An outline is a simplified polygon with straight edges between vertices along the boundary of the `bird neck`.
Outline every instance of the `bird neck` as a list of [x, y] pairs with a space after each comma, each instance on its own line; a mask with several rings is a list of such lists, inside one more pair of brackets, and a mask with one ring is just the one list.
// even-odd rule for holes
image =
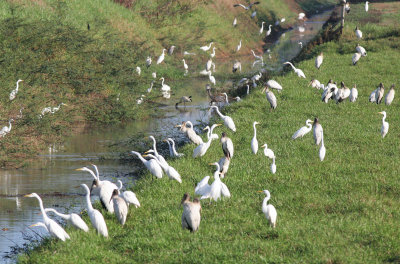
[[43, 205], [42, 199], [37, 195], [34, 196], [38, 199], [40, 208], [42, 214], [44, 219], [48, 218]]
[[222, 114], [219, 110], [218, 107], [214, 107], [218, 115], [223, 118], [224, 117], [226, 116], [223, 115]]
[[121, 180], [118, 180], [119, 185], [118, 190], [120, 191], [122, 189], [123, 185]]
[[64, 219], [68, 219], [69, 217], [69, 215], [64, 214], [60, 213], [54, 209], [53, 208], [50, 208], [46, 209], [46, 211], [50, 211], [54, 213], [58, 216]]
[[267, 202], [269, 201], [270, 197], [268, 194], [267, 197], [264, 198], [263, 203], [263, 207], [267, 207]]
[[383, 114], [382, 122], [385, 122], [386, 117], [386, 113]]
[[256, 138], [256, 133], [257, 135], [256, 129], [256, 125], [254, 122], [253, 126], [254, 130], [254, 138]]
[[89, 190], [85, 188], [86, 190], [86, 199], [88, 210], [88, 211], [92, 211], [93, 209], [93, 207], [91, 203], [90, 196], [90, 192]]
[[158, 157], [158, 153], [156, 147], [156, 141], [152, 136], [153, 144], [153, 149], [156, 157], [157, 155]]

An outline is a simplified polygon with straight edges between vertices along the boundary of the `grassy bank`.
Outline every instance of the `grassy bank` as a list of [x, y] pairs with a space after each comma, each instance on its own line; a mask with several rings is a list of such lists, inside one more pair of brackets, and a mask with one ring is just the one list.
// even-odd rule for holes
[[[181, 149], [186, 157], [169, 162], [182, 174], [183, 184], [164, 179], [152, 181], [148, 174], [133, 187], [142, 205], [139, 209], [131, 209], [126, 226], [121, 229], [114, 216], [105, 214], [110, 236], [107, 240], [97, 236], [92, 229], [88, 234], [67, 229], [72, 239], [64, 243], [48, 239], [28, 254], [20, 256], [19, 263], [54, 263], [60, 261], [70, 263], [99, 261], [113, 263], [130, 262], [173, 263], [182, 262], [205, 263], [387, 263], [398, 262], [400, 258], [400, 235], [398, 198], [400, 191], [398, 176], [400, 169], [398, 161], [399, 133], [400, 118], [398, 114], [399, 102], [396, 97], [391, 106], [368, 103], [368, 96], [382, 81], [388, 89], [393, 82], [398, 86], [398, 71], [400, 63], [397, 45], [400, 41], [399, 22], [400, 3], [371, 4], [369, 13], [365, 13], [363, 5], [352, 5], [343, 36], [338, 42], [327, 43], [315, 48], [315, 55], [323, 50], [325, 58], [321, 70], [315, 70], [313, 58], [295, 65], [304, 71], [308, 79], [299, 79], [292, 71], [275, 79], [285, 87], [281, 93], [274, 92], [279, 100], [276, 111], [270, 111], [265, 95], [256, 90], [245, 100], [225, 109], [225, 113], [234, 119], [238, 129], [235, 133], [217, 127], [216, 132], [227, 131], [235, 146], [235, 153], [227, 176], [223, 180], [231, 191], [232, 197], [223, 201], [215, 202], [202, 201], [202, 220], [199, 232], [192, 234], [180, 227], [182, 209], [179, 204], [184, 192], [194, 193], [194, 186], [205, 176], [213, 174], [213, 168], [206, 164], [216, 161], [223, 155], [219, 144], [214, 142], [205, 156], [199, 159], [190, 158], [194, 145], [188, 145]], [[344, 102], [340, 104], [320, 102], [321, 92], [307, 86], [310, 78], [316, 78], [325, 83], [331, 78], [350, 87], [357, 83], [359, 97], [356, 103]], [[324, 129], [324, 136], [327, 152], [324, 162], [319, 162], [318, 147], [313, 144], [312, 135], [293, 141], [290, 136], [304, 124], [305, 120], [318, 116]], [[276, 155], [277, 173], [273, 175], [269, 171], [270, 161], [260, 152], [256, 155], [251, 154], [252, 122], [257, 120], [262, 123], [258, 126], [258, 140], [260, 144], [266, 142]], [[269, 227], [261, 210], [261, 204], [264, 197], [255, 191], [269, 189], [272, 196], [271, 202], [278, 210], [278, 222], [275, 231]], [[358, 42], [367, 50], [368, 56], [360, 60], [356, 67], [351, 65], [351, 58]], [[383, 110], [387, 112], [390, 125], [389, 133], [383, 140], [380, 135], [381, 117], [378, 112]], [[357, 24], [363, 32], [364, 39], [357, 42], [353, 30]]]

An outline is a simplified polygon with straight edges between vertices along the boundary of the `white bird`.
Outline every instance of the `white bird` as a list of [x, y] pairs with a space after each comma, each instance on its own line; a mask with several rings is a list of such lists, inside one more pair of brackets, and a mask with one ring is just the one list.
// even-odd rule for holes
[[193, 154], [192, 156], [193, 158], [200, 157], [205, 155], [207, 151], [210, 146], [211, 142], [214, 138], [212, 137], [210, 137], [207, 142], [204, 142], [199, 145], [193, 150]]
[[7, 126], [4, 126], [0, 131], [0, 138], [3, 137], [11, 131], [12, 125], [11, 123], [15, 120], [11, 119], [9, 120], [9, 124], [8, 128]]
[[190, 52], [184, 51], [183, 55], [185, 56], [188, 55], [196, 55], [196, 53], [192, 53]]
[[154, 154], [158, 160], [162, 163], [166, 165], [168, 165], [168, 164], [162, 155], [159, 154], [156, 148], [156, 141], [154, 137], [155, 136], [149, 136], [149, 137], [153, 142], [153, 149], [146, 152], [147, 153], [154, 153]]
[[280, 24], [281, 23], [285, 22], [285, 18], [283, 18], [280, 20]]
[[389, 91], [386, 95], [385, 99], [385, 103], [386, 105], [390, 105], [391, 104], [393, 100], [395, 95], [394, 85], [393, 83]]
[[146, 64], [147, 68], [150, 67], [151, 63], [152, 63], [152, 59], [151, 56], [148, 56], [146, 59]]
[[277, 100], [275, 96], [272, 91], [270, 91], [268, 86], [266, 86], [265, 88], [264, 86], [263, 93], [265, 90], [266, 97], [269, 103], [270, 103], [271, 109], [276, 109], [277, 105]]
[[110, 201], [112, 200], [114, 208], [114, 211], [117, 218], [121, 225], [124, 225], [126, 221], [126, 219], [128, 212], [128, 206], [124, 199], [123, 198], [119, 196], [119, 192], [118, 189], [115, 189], [112, 194]]
[[178, 153], [175, 148], [175, 143], [173, 139], [172, 138], [168, 138], [167, 141], [171, 143], [172, 152], [174, 157], [181, 157], [185, 155], [182, 153]]
[[143, 163], [150, 172], [153, 175], [158, 178], [162, 178], [163, 174], [163, 171], [161, 167], [156, 161], [152, 159], [148, 160], [144, 159], [140, 153], [133, 151], [131, 151], [131, 153], [137, 155], [137, 156]]
[[275, 157], [272, 158], [273, 162], [271, 165], [270, 170], [271, 168], [271, 173], [274, 174], [276, 173], [276, 170]]
[[[215, 52], [216, 48], [215, 45], [212, 50], [214, 51], [210, 54], [211, 59], [212, 58], [214, 58], [216, 54]], [[215, 70], [214, 69], [214, 71], [215, 71]]]
[[161, 167], [169, 178], [171, 180], [175, 180], [179, 182], [180, 183], [182, 183], [182, 180], [180, 175], [176, 170], [176, 169], [171, 166], [166, 162], [162, 162], [158, 157], [151, 154], [147, 154], [149, 155], [145, 155], [142, 157], [149, 157], [155, 160]]
[[350, 4], [351, 3], [347, 2], [345, 4], [345, 10], [348, 14], [350, 11]]
[[381, 132], [382, 138], [384, 138], [388, 132], [389, 128], [389, 123], [385, 121], [386, 117], [386, 112], [384, 111], [378, 113], [383, 115], [382, 122]]
[[11, 92], [9, 96], [10, 101], [15, 99], [16, 96], [18, 92], [19, 87], [19, 83], [23, 81], [24, 80], [19, 79], [16, 83], [16, 88], [13, 90]]
[[216, 81], [214, 75], [213, 77], [211, 71], [208, 71], [209, 81], [214, 85], [216, 85]]
[[315, 66], [317, 69], [321, 69], [320, 68], [323, 62], [323, 52], [321, 52], [317, 57], [315, 61]]
[[153, 71], [152, 76], [154, 79], [157, 77], [157, 73], [155, 72], [154, 73]]
[[262, 55], [256, 55], [254, 51], [255, 50], [251, 50], [252, 53], [255, 58], [259, 60], [263, 61], [263, 59]]
[[320, 161], [323, 161], [325, 157], [326, 151], [326, 149], [324, 145], [323, 131], [321, 129], [320, 133], [321, 141], [321, 145], [319, 151], [319, 155]]
[[185, 127], [187, 123], [190, 126], [187, 128], [187, 132], [186, 132], [189, 139], [194, 143], [198, 145], [202, 143], [204, 143], [203, 142], [202, 138], [198, 135], [196, 133], [193, 128], [193, 125], [191, 121], [186, 121], [185, 123]]
[[201, 217], [200, 213], [201, 211], [201, 206], [200, 202], [197, 197], [191, 203], [189, 193], [185, 193], [182, 199], [181, 203], [183, 207], [183, 211], [181, 219], [181, 224], [183, 229], [188, 229], [192, 232], [194, 232], [198, 230], [200, 225]]
[[298, 19], [301, 20], [303, 20], [305, 17], [306, 16], [305, 13], [299, 13], [298, 15]]
[[220, 167], [220, 177], [223, 178], [225, 177], [225, 175], [227, 172], [229, 168], [230, 164], [230, 158], [225, 156], [223, 156], [218, 162], [218, 163]]
[[349, 88], [345, 86], [344, 82], [342, 80], [341, 84], [341, 88], [337, 90], [335, 101], [336, 99], [336, 103], [342, 102], [343, 101], [350, 96], [351, 92]]
[[260, 36], [263, 32], [264, 28], [264, 23], [265, 23], [263, 20], [262, 25], [259, 32]]
[[93, 227], [98, 231], [96, 232], [106, 237], [108, 237], [108, 232], [107, 228], [106, 223], [102, 214], [96, 209], [94, 209], [91, 203], [90, 198], [90, 191], [87, 185], [85, 184], [81, 184], [81, 186], [85, 189], [86, 193], [86, 195], [87, 211], [89, 216]]
[[141, 73], [141, 69], [138, 65], [136, 68], [137, 75], [138, 74], [140, 77]]
[[363, 34], [362, 35], [362, 31], [357, 28], [359, 27], [356, 27], [355, 30], [356, 37], [359, 39], [361, 39]]
[[223, 131], [222, 136], [220, 141], [222, 145], [222, 149], [224, 153], [225, 156], [229, 158], [232, 158], [234, 153], [234, 148], [232, 140], [228, 137], [227, 136], [225, 132], [224, 133]]
[[138, 105], [143, 103], [145, 95], [141, 95], [141, 97], [140, 98], [136, 100], [136, 102]]
[[241, 73], [242, 68], [241, 67], [241, 62], [237, 61], [235, 61], [233, 65], [232, 72], [235, 73], [238, 69]]
[[361, 57], [361, 53], [357, 53], [359, 52], [355, 53], [354, 53], [352, 57], [352, 61], [353, 65], [356, 65], [359, 60]]
[[381, 83], [380, 83], [378, 88], [375, 94], [376, 103], [379, 104], [380, 104], [383, 98], [384, 94], [384, 85]]
[[138, 199], [137, 198], [135, 193], [131, 191], [127, 191], [121, 192], [121, 190], [123, 186], [122, 181], [118, 180], [119, 185], [118, 190], [120, 192], [119, 196], [123, 198], [128, 206], [131, 204], [133, 204], [135, 207], [136, 208], [140, 207], [140, 203]]
[[238, 52], [241, 48], [242, 44], [242, 40], [241, 39], [237, 47], [236, 48], [236, 52]]
[[234, 28], [235, 27], [237, 26], [237, 18], [235, 17], [232, 24]]
[[270, 34], [271, 36], [272, 28], [271, 30], [272, 25], [270, 23], [268, 31], [266, 32], [266, 36], [267, 38]]
[[298, 43], [298, 45], [300, 45], [301, 50], [303, 48], [303, 44], [300, 40]]
[[[39, 195], [35, 193], [32, 193], [27, 195], [23, 196], [25, 197], [33, 197], [38, 199], [40, 208], [42, 215], [44, 223], [49, 233], [53, 236], [58, 238], [63, 241], [67, 240], [65, 239], [70, 239], [70, 237], [60, 225], [55, 221], [49, 218], [46, 213], [45, 209], [44, 209], [42, 200], [39, 196]], [[35, 224], [38, 225], [43, 225], [41, 224]], [[34, 225], [33, 225], [31, 226], [36, 226]]]
[[369, 102], [375, 103], [376, 102], [376, 98], [375, 96], [379, 89], [379, 87], [377, 88], [371, 92], [370, 96], [369, 97]]
[[168, 54], [171, 55], [173, 54], [175, 47], [173, 44], [168, 50]]
[[185, 59], [182, 59], [183, 63], [183, 64], [185, 71], [188, 71], [188, 66], [185, 61]]
[[262, 76], [262, 74], [260, 71], [259, 73], [254, 75], [255, 76], [252, 76], [251, 80], [252, 80], [254, 84], [255, 81], [259, 81]]
[[297, 69], [296, 66], [295, 68], [293, 64], [289, 62], [286, 62], [282, 64], [289, 64], [297, 75], [298, 75], [298, 77], [306, 78], [306, 77], [304, 73], [301, 69]]
[[251, 141], [251, 147], [253, 154], [257, 154], [258, 148], [258, 141], [256, 135], [257, 137], [256, 126], [256, 125], [260, 123], [256, 121], [254, 122], [253, 123], [254, 135]]
[[152, 90], [154, 84], [154, 80], [153, 80], [150, 85], [151, 86], [147, 89], [147, 93], [150, 93]]
[[320, 123], [319, 122], [318, 118], [315, 118], [313, 124], [313, 133], [314, 141], [316, 145], [319, 145], [321, 141], [321, 134], [323, 130], [323, 129]]
[[283, 88], [279, 83], [274, 80], [268, 80], [266, 84], [266, 86], [272, 89], [274, 89], [279, 90], [279, 91], [283, 89]]
[[45, 211], [46, 213], [50, 212], [54, 212], [53, 213], [67, 221], [67, 223], [68, 223], [78, 229], [80, 229], [84, 231], [84, 232], [88, 232], [89, 228], [88, 227], [81, 217], [77, 214], [73, 213], [69, 214], [64, 214], [60, 213], [54, 209], [52, 208], [46, 208]]
[[311, 131], [312, 127], [312, 125], [310, 124], [312, 121], [308, 119], [306, 121], [306, 126], [304, 126], [302, 127], [293, 134], [292, 139], [296, 139], [300, 137], [302, 137]]
[[361, 45], [360, 47], [360, 44], [357, 44], [356, 49], [357, 53], [359, 53], [363, 56], [365, 56], [363, 57], [367, 56], [367, 51], [366, 53], [365, 47], [364, 49]]
[[220, 137], [216, 134], [213, 134], [213, 130], [218, 126], [221, 126], [221, 124], [213, 124], [210, 129], [209, 125], [208, 127], [207, 125], [203, 130], [207, 130], [208, 131], [207, 133], [207, 137], [208, 139], [213, 138], [213, 139], [217, 139]]
[[211, 200], [212, 198], [215, 202], [216, 201], [222, 197], [228, 197], [228, 199], [231, 195], [229, 190], [225, 184], [221, 181], [219, 176], [220, 172], [220, 167], [219, 165], [216, 161], [215, 163], [211, 163], [208, 165], [214, 165], [216, 166], [216, 170], [214, 173], [214, 182], [210, 185], [209, 190], [209, 192], [203, 195], [202, 195], [201, 199], [205, 199], [209, 198]]
[[246, 10], [247, 10], [251, 9], [253, 5], [256, 5], [260, 3], [261, 2], [258, 1], [251, 3], [247, 6], [246, 6], [242, 4], [234, 4], [233, 7], [241, 7], [245, 9]]
[[161, 82], [162, 80], [161, 86], [161, 90], [165, 92], [169, 91], [168, 92], [171, 90], [171, 87], [166, 84], [164, 84], [165, 79], [163, 78], [165, 77], [160, 78]]
[[214, 42], [209, 42], [211, 43], [207, 46], [208, 45], [200, 47], [200, 49], [204, 51], [208, 51], [211, 47], [211, 46], [213, 43]]
[[365, 11], [368, 12], [369, 8], [369, 3], [367, 0], [365, 3]]
[[321, 89], [321, 85], [320, 81], [319, 81], [316, 79], [312, 79], [310, 83], [309, 82], [309, 86], [311, 85], [312, 88]]
[[275, 208], [272, 204], [268, 204], [267, 206], [267, 203], [270, 199], [270, 192], [267, 190], [263, 190], [265, 191], [257, 191], [264, 193], [266, 196], [263, 201], [262, 206], [262, 212], [263, 212], [271, 227], [275, 228], [276, 226], [277, 216], [277, 212]]
[[164, 49], [163, 48], [162, 53], [159, 57], [157, 61], [157, 64], [159, 64], [163, 62], [165, 57], [165, 53], [166, 49]]
[[351, 90], [349, 98], [350, 102], [355, 102], [358, 97], [358, 91], [356, 87], [356, 84], [354, 84], [354, 86]]
[[274, 152], [270, 149], [269, 149], [267, 144], [265, 144], [260, 147], [264, 148], [264, 155], [269, 158], [271, 159], [275, 158], [275, 156]]
[[226, 126], [233, 131], [236, 132], [236, 127], [232, 118], [228, 116], [222, 115], [222, 114], [219, 110], [217, 106], [211, 106], [210, 109], [211, 112], [211, 109], [215, 109], [215, 110], [219, 116], [223, 119], [225, 126]]

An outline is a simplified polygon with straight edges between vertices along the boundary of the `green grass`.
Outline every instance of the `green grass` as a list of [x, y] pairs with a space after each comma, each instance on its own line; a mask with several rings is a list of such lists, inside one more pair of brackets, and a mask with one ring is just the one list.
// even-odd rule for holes
[[[217, 161], [223, 155], [219, 143], [213, 142], [205, 157], [197, 159], [191, 157], [194, 145], [187, 145], [179, 150], [185, 153], [184, 158], [169, 161], [181, 174], [183, 180], [182, 184], [165, 179], [151, 180], [148, 172], [133, 188], [143, 206], [138, 209], [131, 209], [126, 226], [121, 229], [114, 216], [106, 215], [110, 238], [106, 239], [97, 236], [92, 229], [88, 234], [68, 229], [72, 239], [64, 243], [46, 239], [40, 247], [19, 258], [19, 263], [92, 262], [178, 263], [182, 262], [203, 263], [397, 263], [400, 258], [400, 211], [397, 200], [400, 193], [398, 178], [400, 167], [398, 161], [400, 118], [398, 114], [399, 102], [396, 97], [391, 106], [373, 104], [368, 102], [369, 93], [382, 81], [388, 88], [393, 82], [398, 86], [398, 69], [400, 65], [398, 50], [391, 43], [400, 41], [398, 35], [385, 38], [375, 37], [367, 30], [388, 31], [387, 26], [365, 24], [364, 34], [372, 36], [359, 43], [367, 49], [368, 56], [360, 60], [356, 67], [351, 65], [351, 57], [354, 52], [357, 41], [351, 32], [358, 20], [349, 20], [343, 38], [337, 42], [327, 43], [315, 48], [315, 52], [323, 51], [325, 57], [320, 72], [314, 68], [314, 58], [295, 65], [304, 71], [308, 79], [300, 79], [291, 72], [275, 78], [284, 88], [281, 93], [274, 92], [279, 100], [276, 111], [270, 111], [265, 95], [256, 90], [245, 100], [223, 110], [233, 118], [238, 129], [235, 134], [224, 127], [216, 129], [216, 134], [226, 130], [235, 144], [235, 153], [227, 176], [223, 180], [231, 191], [232, 198], [216, 202], [202, 201], [202, 219], [199, 231], [194, 234], [180, 228], [182, 209], [179, 204], [183, 193], [188, 192], [193, 195], [195, 185], [205, 176], [213, 174], [213, 168], [206, 164]], [[325, 104], [321, 102], [321, 92], [306, 86], [310, 78], [316, 78], [325, 83], [331, 78], [339, 82], [343, 80], [348, 87], [357, 84], [359, 97], [356, 103]], [[306, 135], [303, 139], [291, 140], [291, 135], [304, 124], [305, 120], [318, 116], [324, 129], [324, 136], [327, 152], [324, 162], [319, 162], [318, 147], [313, 144], [312, 134]], [[252, 121], [262, 122], [258, 127], [258, 140], [260, 145], [266, 142], [276, 155], [277, 173], [272, 175], [269, 169], [271, 162], [260, 152], [256, 155], [251, 154], [250, 143], [253, 134]], [[278, 210], [277, 229], [270, 229], [261, 210], [261, 204], [264, 196], [255, 191], [269, 189], [272, 197], [270, 201]], [[383, 140], [380, 135], [381, 117], [378, 112], [384, 110], [388, 113], [389, 133]], [[361, 9], [364, 5], [352, 5], [352, 12]], [[391, 7], [400, 10], [400, 4], [392, 2]], [[376, 4], [383, 14], [386, 9]], [[360, 13], [360, 19], [369, 15]], [[398, 29], [389, 28], [398, 33]]]

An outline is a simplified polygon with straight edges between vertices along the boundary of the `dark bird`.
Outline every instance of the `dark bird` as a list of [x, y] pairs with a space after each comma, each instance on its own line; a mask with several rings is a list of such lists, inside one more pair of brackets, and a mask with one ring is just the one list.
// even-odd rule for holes
[[233, 7], [241, 7], [245, 9], [246, 10], [247, 10], [251, 9], [253, 5], [256, 5], [260, 3], [258, 0], [257, 2], [251, 3], [249, 4], [251, 5], [246, 6], [242, 4], [234, 4]]
[[182, 227], [184, 229], [188, 229], [192, 232], [194, 232], [198, 230], [200, 224], [201, 216], [200, 214], [201, 210], [201, 205], [199, 199], [197, 198], [194, 199], [192, 203], [190, 200], [190, 196], [187, 192], [183, 196], [181, 203], [183, 206], [183, 211], [181, 219]]
[[188, 102], [192, 102], [192, 96], [182, 96], [179, 101], [179, 102], [176, 103], [175, 107], [179, 106], [178, 105], [178, 104], [183, 103], [184, 103], [184, 106], [186, 106], [185, 103]]

